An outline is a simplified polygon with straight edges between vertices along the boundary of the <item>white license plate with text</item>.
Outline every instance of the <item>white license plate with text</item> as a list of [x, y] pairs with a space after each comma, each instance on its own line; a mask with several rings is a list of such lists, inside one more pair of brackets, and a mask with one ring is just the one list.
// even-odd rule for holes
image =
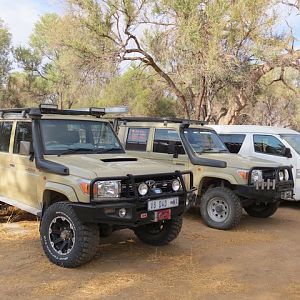
[[152, 211], [157, 210], [168, 208], [177, 207], [179, 204], [179, 198], [177, 197], [173, 197], [171, 198], [161, 199], [148, 201], [148, 211]]

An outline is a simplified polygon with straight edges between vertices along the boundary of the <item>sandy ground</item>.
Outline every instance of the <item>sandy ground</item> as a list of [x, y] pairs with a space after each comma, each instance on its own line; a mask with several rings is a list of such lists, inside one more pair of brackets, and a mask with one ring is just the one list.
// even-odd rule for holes
[[142, 244], [135, 237], [131, 231], [124, 230], [102, 239], [97, 256], [92, 262], [78, 269], [64, 269], [51, 264], [44, 255], [39, 239], [38, 222], [30, 220], [19, 212], [0, 217], [0, 299], [59, 299], [132, 299], [235, 299], [300, 299], [300, 204], [289, 204], [282, 207], [271, 219], [256, 219], [244, 215], [243, 220], [236, 230], [228, 231], [221, 231], [210, 229], [203, 225], [197, 211], [190, 212], [185, 216], [183, 229], [179, 237], [170, 245], [158, 248]]

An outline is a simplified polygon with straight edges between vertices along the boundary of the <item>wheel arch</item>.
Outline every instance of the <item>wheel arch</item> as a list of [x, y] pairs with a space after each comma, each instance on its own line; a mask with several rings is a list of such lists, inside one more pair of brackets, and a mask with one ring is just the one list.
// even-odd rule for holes
[[225, 177], [219, 177], [209, 176], [210, 175], [202, 177], [202, 178], [199, 184], [198, 189], [198, 193], [202, 194], [203, 193], [211, 187], [227, 187], [231, 189], [234, 184], [231, 182], [229, 178]]
[[78, 202], [78, 199], [76, 194], [72, 187], [62, 184], [52, 182], [48, 182], [45, 187], [43, 194], [42, 200], [43, 212], [51, 205], [56, 202], [65, 201], [74, 202]]

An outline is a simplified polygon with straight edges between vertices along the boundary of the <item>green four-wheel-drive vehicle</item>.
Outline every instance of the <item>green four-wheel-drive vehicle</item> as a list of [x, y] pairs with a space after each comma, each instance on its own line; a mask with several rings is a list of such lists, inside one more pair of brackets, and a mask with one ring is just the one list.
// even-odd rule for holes
[[150, 159], [171, 165], [182, 166], [192, 171], [194, 175], [194, 183], [198, 190], [198, 199], [197, 203], [200, 207], [201, 214], [204, 221], [208, 226], [219, 229], [230, 229], [240, 222], [243, 208], [252, 217], [266, 218], [274, 214], [278, 207], [280, 199], [291, 198], [293, 191], [293, 178], [290, 166], [281, 166], [273, 162], [261, 159], [247, 158], [230, 153], [215, 131], [208, 127], [203, 126], [202, 122], [175, 119], [159, 118], [128, 117], [115, 119], [115, 128], [121, 141], [125, 147], [132, 155]]
[[[105, 113], [105, 109], [71, 110], [58, 110], [56, 106], [44, 105], [39, 108], [29, 108], [0, 110], [0, 201], [15, 206], [40, 217], [40, 236], [44, 251], [51, 262], [64, 267], [76, 267], [91, 260], [97, 252], [99, 237], [109, 235], [112, 231], [125, 228], [131, 228], [140, 240], [152, 245], [164, 245], [176, 238], [181, 229], [183, 214], [196, 197], [192, 185], [192, 175], [190, 171], [184, 172], [179, 171], [180, 167], [176, 166], [172, 167], [126, 155], [124, 149], [120, 143], [109, 122], [99, 118]], [[186, 188], [186, 182], [191, 185]]]

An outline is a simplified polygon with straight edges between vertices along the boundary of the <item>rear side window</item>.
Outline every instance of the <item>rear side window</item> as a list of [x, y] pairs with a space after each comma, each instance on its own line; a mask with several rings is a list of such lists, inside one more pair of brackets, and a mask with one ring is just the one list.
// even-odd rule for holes
[[219, 134], [220, 137], [228, 149], [231, 153], [238, 153], [240, 150], [245, 139], [245, 136], [247, 135], [241, 134]]
[[9, 152], [10, 139], [11, 135], [12, 127], [13, 122], [1, 122], [0, 125], [0, 152]]
[[254, 138], [254, 146], [255, 152], [268, 154], [273, 155], [284, 156], [285, 152], [285, 147], [283, 143], [275, 137], [274, 136], [264, 135], [254, 135], [253, 140]]
[[163, 129], [156, 129], [154, 139], [153, 152], [164, 153], [170, 153], [185, 154], [185, 151], [182, 145], [179, 135], [175, 130]]
[[127, 150], [146, 151], [149, 134], [150, 129], [148, 128], [129, 128], [128, 133], [126, 144], [126, 148]]
[[20, 142], [23, 141], [32, 142], [32, 126], [31, 122], [18, 122], [17, 124], [15, 137], [14, 148], [13, 153], [19, 153], [20, 146]]

